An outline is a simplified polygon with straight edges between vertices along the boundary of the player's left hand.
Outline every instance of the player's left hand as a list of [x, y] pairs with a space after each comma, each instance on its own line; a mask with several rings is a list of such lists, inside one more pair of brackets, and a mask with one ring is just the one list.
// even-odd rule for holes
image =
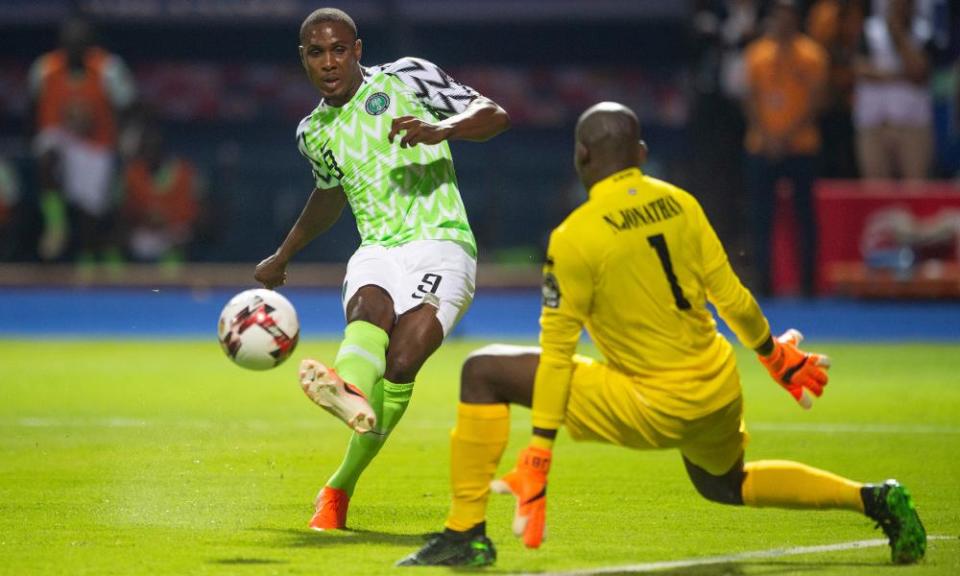
[[772, 378], [788, 391], [798, 403], [805, 408], [811, 408], [811, 402], [804, 390], [808, 390], [818, 397], [822, 395], [824, 386], [828, 383], [827, 371], [830, 367], [830, 359], [825, 355], [804, 352], [797, 347], [804, 337], [798, 330], [791, 328], [774, 340], [774, 348], [771, 354], [759, 357], [762, 364], [766, 367]]
[[516, 510], [512, 527], [515, 535], [523, 538], [524, 545], [529, 548], [538, 548], [544, 539], [547, 477], [552, 457], [552, 451], [531, 446], [523, 450], [519, 455], [516, 467], [500, 479], [491, 482], [491, 490], [501, 494], [513, 494], [516, 499]]
[[400, 140], [400, 148], [412, 147], [418, 144], [434, 145], [444, 141], [449, 137], [452, 128], [426, 122], [413, 116], [403, 116], [393, 119], [388, 137], [388, 141], [392, 144], [401, 131], [405, 133]]
[[263, 285], [266, 289], [273, 289], [285, 284], [287, 278], [286, 267], [287, 263], [283, 260], [275, 253], [262, 260], [255, 268], [254, 278]]

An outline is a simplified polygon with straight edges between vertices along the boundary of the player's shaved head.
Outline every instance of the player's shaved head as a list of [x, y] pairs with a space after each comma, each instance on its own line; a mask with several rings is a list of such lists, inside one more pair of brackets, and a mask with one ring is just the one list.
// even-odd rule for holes
[[351, 17], [345, 12], [339, 9], [326, 7], [317, 9], [307, 16], [301, 25], [300, 30], [300, 40], [303, 44], [307, 30], [313, 26], [321, 23], [330, 22], [340, 23], [346, 25], [353, 33], [353, 40], [358, 38], [357, 28], [355, 23]]
[[611, 102], [601, 102], [587, 109], [580, 117], [577, 124], [576, 133], [577, 140], [589, 148], [608, 149], [612, 151], [620, 149], [629, 142], [638, 142], [640, 135], [639, 121], [633, 111], [619, 103]]
[[624, 105], [614, 102], [601, 102], [591, 107], [581, 114], [576, 126], [575, 137], [576, 141], [575, 164], [583, 182], [588, 188], [597, 181], [618, 171], [637, 166], [643, 159], [645, 152], [644, 146], [640, 140], [640, 125], [636, 114]]

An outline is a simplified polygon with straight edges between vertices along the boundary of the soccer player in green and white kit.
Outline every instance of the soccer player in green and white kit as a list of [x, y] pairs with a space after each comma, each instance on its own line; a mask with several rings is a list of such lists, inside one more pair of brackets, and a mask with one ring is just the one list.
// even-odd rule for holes
[[345, 528], [347, 506], [361, 472], [369, 465], [408, 406], [417, 372], [473, 301], [476, 267], [476, 246], [459, 192], [448, 140], [484, 141], [509, 128], [509, 116], [497, 104], [451, 78], [435, 65], [422, 59], [408, 58], [370, 68], [359, 65], [363, 47], [353, 20], [343, 11], [325, 7], [309, 14], [300, 29], [300, 56], [307, 75], [324, 98], [296, 129], [299, 150], [311, 163], [316, 185], [302, 212], [278, 250], [258, 265], [254, 277], [269, 289], [285, 283], [287, 262], [316, 236], [330, 228], [347, 202], [351, 205], [362, 244], [349, 261], [344, 284], [345, 334], [332, 368], [307, 358], [300, 365], [300, 383], [310, 399], [347, 423], [355, 431], [342, 464], [319, 493], [310, 527], [319, 530]]

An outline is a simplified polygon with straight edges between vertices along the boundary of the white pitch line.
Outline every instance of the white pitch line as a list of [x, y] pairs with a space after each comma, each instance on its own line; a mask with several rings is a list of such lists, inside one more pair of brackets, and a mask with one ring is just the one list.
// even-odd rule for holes
[[960, 434], [960, 427], [919, 424], [870, 424], [848, 423], [816, 423], [754, 422], [747, 421], [748, 430], [783, 432], [814, 433], [825, 433], [829, 434], [842, 433], [887, 434], [933, 434], [937, 435]]
[[[734, 554], [677, 560], [652, 562], [639, 564], [590, 568], [556, 572], [523, 573], [519, 576], [591, 576], [605, 574], [641, 573], [675, 569], [689, 568], [698, 566], [729, 563], [751, 560], [851, 550], [888, 546], [887, 540], [879, 539], [871, 539], [831, 544], [752, 551]], [[928, 540], [958, 540], [953, 536], [928, 536]]]

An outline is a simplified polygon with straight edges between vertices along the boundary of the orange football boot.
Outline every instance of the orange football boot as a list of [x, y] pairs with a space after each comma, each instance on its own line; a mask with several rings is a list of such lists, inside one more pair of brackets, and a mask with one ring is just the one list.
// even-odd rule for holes
[[345, 491], [328, 486], [325, 486], [319, 493], [315, 502], [316, 511], [309, 523], [310, 528], [317, 531], [345, 529], [346, 525], [346, 518], [349, 502], [349, 497]]
[[305, 358], [300, 365], [299, 377], [301, 386], [304, 392], [312, 401], [338, 418], [359, 434], [370, 432], [376, 425], [376, 415], [363, 392], [355, 386], [345, 381], [332, 369], [317, 361]]

